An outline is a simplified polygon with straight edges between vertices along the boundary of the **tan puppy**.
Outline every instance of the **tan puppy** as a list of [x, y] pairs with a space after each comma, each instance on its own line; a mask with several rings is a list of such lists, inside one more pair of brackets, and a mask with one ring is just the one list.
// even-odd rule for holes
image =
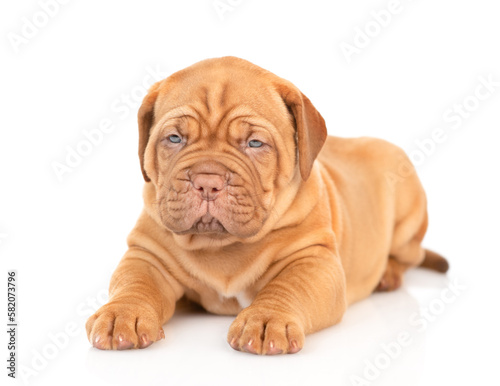
[[423, 250], [420, 244], [427, 229], [426, 197], [418, 178], [402, 150], [384, 141], [370, 138], [348, 139], [327, 136], [324, 120], [308, 99], [291, 83], [242, 59], [227, 57], [202, 61], [152, 86], [139, 111], [139, 156], [146, 183], [144, 189], [144, 210], [128, 238], [129, 248], [112, 277], [109, 302], [90, 317], [86, 325], [89, 341], [99, 349], [144, 348], [163, 337], [162, 325], [172, 316], [177, 301], [184, 296], [200, 304], [210, 312], [237, 316], [228, 333], [228, 341], [234, 349], [261, 354], [295, 353], [303, 347], [305, 335], [340, 322], [348, 304], [366, 297], [376, 289], [389, 290], [399, 287], [404, 269], [422, 264], [446, 272], [447, 262], [438, 255]]

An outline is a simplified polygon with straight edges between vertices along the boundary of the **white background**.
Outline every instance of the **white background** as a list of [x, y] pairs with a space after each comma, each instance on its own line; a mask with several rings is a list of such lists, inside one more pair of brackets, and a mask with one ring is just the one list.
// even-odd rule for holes
[[[500, 9], [496, 0], [403, 0], [387, 25], [377, 30], [372, 12], [387, 9], [389, 1], [295, 1], [236, 0], [221, 19], [211, 1], [69, 1], [44, 20], [38, 1], [18, 2], [3, 2], [0, 9], [3, 38], [1, 46], [0, 227], [1, 280], [5, 283], [8, 269], [18, 270], [18, 357], [28, 384], [171, 385], [351, 385], [353, 374], [362, 377], [368, 362], [378, 359], [384, 369], [366, 384], [393, 385], [492, 384], [498, 377], [498, 346], [499, 196], [500, 86], [495, 86], [488, 97], [474, 105], [480, 77], [500, 82]], [[402, 289], [390, 294], [378, 294], [350, 307], [341, 324], [307, 337], [305, 348], [296, 356], [258, 357], [233, 351], [224, 340], [232, 318], [210, 315], [197, 311], [179, 313], [165, 327], [166, 339], [143, 351], [103, 352], [90, 348], [83, 329], [85, 320], [105, 294], [110, 277], [125, 249], [125, 239], [141, 210], [143, 182], [137, 158], [137, 102], [128, 107], [120, 100], [139, 90], [147, 71], [159, 67], [165, 76], [204, 58], [231, 55], [243, 57], [295, 83], [310, 98], [326, 120], [330, 135], [382, 137], [412, 152], [439, 127], [446, 133], [446, 138], [427, 154], [417, 169], [429, 197], [430, 227], [424, 244], [448, 257], [452, 268], [446, 276], [420, 269], [410, 272]], [[75, 149], [85, 138], [84, 131], [95, 130], [102, 119], [110, 119], [116, 127], [60, 181], [53, 169], [53, 162], [64, 163], [69, 148]], [[383, 361], [383, 345], [390, 345], [403, 330], [409, 332], [412, 342], [387, 363]], [[474, 111], [455, 128], [442, 115], [465, 99]], [[353, 43], [358, 32], [368, 27], [373, 37], [348, 61], [339, 46]], [[34, 18], [41, 27], [16, 50], [9, 40]], [[454, 300], [445, 305], [439, 297], [452, 280], [461, 288]], [[6, 385], [7, 334], [3, 333], [0, 376]], [[430, 306], [432, 321], [419, 331], [413, 322]], [[6, 284], [2, 284], [1, 321], [6, 321]], [[59, 337], [59, 349], [51, 343], [51, 335]]]

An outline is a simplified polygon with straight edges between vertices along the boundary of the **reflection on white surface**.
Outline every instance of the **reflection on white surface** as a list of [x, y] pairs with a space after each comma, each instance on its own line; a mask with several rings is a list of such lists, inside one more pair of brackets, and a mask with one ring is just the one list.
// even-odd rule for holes
[[[433, 299], [439, 299], [443, 290], [448, 286], [449, 280], [446, 276], [423, 270], [409, 272], [403, 289], [390, 293], [375, 294], [365, 300], [351, 306], [340, 324], [308, 336], [303, 350], [299, 354], [274, 357], [262, 357], [233, 351], [225, 341], [227, 330], [233, 318], [211, 315], [198, 310], [184, 311], [176, 314], [172, 320], [164, 326], [166, 339], [144, 350], [106, 352], [87, 347], [86, 367], [99, 383], [125, 385], [139, 384], [210, 385], [300, 384], [333, 385], [355, 384], [353, 380], [356, 376], [366, 380], [371, 384], [392, 385], [419, 385], [426, 357], [425, 345], [427, 329], [431, 328], [431, 322], [423, 328], [421, 312]], [[397, 341], [401, 334], [406, 337], [404, 347]]]

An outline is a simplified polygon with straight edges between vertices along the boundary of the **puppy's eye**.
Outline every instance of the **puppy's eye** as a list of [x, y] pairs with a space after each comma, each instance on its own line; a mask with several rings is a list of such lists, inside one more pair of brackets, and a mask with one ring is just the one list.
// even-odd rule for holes
[[171, 142], [177, 144], [182, 142], [182, 140], [180, 136], [176, 135], [170, 135], [166, 138]]
[[263, 144], [263, 142], [256, 140], [252, 140], [248, 142], [248, 146], [252, 148], [258, 148], [262, 146]]

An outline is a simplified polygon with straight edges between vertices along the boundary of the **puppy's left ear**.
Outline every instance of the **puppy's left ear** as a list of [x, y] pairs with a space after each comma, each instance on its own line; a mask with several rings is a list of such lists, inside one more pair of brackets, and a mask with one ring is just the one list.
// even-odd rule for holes
[[145, 170], [144, 164], [145, 164], [144, 158], [145, 150], [149, 141], [150, 131], [154, 121], [154, 107], [162, 81], [159, 81], [151, 86], [147, 94], [144, 98], [141, 106], [138, 112], [139, 140], [139, 155], [141, 168], [143, 176], [146, 182], [151, 181]]
[[308, 98], [303, 94], [293, 85], [279, 85], [278, 89], [287, 107], [294, 117], [296, 127], [299, 165], [301, 176], [304, 181], [308, 179], [315, 160], [324, 144], [327, 137], [327, 131], [324, 119], [316, 109]]

